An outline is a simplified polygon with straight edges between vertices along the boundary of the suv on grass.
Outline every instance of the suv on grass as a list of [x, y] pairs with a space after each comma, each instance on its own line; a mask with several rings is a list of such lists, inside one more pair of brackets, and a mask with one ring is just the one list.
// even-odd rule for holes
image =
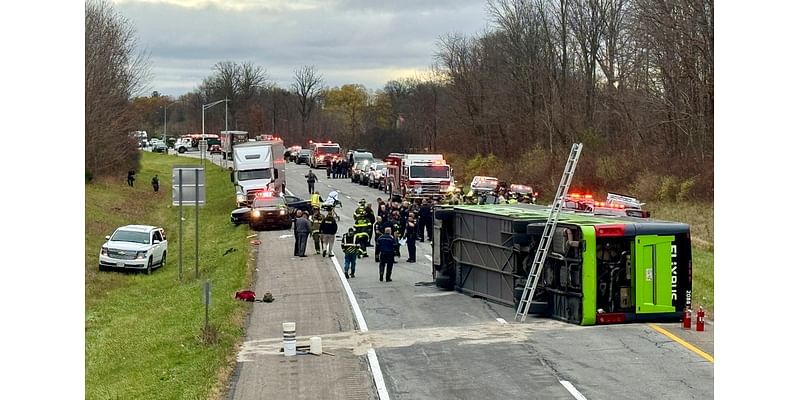
[[115, 268], [144, 271], [149, 275], [155, 267], [162, 267], [166, 264], [168, 242], [163, 228], [144, 225], [128, 225], [117, 228], [111, 236], [106, 236], [107, 241], [102, 245], [99, 257], [99, 271], [107, 271]]

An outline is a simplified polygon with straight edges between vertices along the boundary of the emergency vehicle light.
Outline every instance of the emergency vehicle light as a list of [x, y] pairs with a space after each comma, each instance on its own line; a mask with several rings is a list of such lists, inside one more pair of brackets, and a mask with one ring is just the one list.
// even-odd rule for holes
[[596, 225], [595, 228], [597, 237], [620, 237], [624, 236], [624, 224], [608, 224], [606, 225]]

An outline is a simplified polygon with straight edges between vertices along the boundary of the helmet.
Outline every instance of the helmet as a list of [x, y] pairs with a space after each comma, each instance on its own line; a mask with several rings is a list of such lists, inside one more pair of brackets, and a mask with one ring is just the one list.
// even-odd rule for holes
[[361, 206], [365, 206], [366, 204], [366, 200], [362, 198], [362, 199], [359, 200], [358, 204]]

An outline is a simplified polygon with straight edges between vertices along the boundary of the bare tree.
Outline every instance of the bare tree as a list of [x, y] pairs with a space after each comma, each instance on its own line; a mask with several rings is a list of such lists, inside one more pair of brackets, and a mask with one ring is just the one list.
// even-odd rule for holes
[[298, 110], [301, 116], [301, 134], [303, 138], [307, 138], [306, 125], [319, 98], [323, 88], [323, 76], [318, 72], [314, 66], [304, 66], [299, 70], [294, 71], [295, 76], [292, 88], [298, 99]]
[[134, 125], [130, 97], [144, 89], [150, 77], [149, 72], [148, 57], [137, 49], [137, 41], [134, 28], [129, 21], [118, 14], [109, 2], [102, 0], [89, 0], [85, 6], [85, 134], [85, 166], [87, 177], [117, 174], [132, 167], [138, 167], [138, 154], [135, 143], [130, 136], [131, 131], [137, 130]]

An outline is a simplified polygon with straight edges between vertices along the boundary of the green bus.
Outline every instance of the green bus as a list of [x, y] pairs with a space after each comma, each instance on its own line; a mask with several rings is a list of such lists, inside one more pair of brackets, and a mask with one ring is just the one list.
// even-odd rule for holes
[[[579, 211], [561, 210], [550, 247], [536, 290], [530, 313], [582, 325], [606, 324], [639, 321], [679, 321], [685, 308], [691, 308], [692, 265], [690, 232], [688, 224], [625, 216], [603, 216]], [[452, 205], [436, 206], [434, 210], [433, 276], [437, 286], [455, 290], [517, 308], [550, 212], [550, 207], [530, 204], [498, 204], [494, 205]]]

